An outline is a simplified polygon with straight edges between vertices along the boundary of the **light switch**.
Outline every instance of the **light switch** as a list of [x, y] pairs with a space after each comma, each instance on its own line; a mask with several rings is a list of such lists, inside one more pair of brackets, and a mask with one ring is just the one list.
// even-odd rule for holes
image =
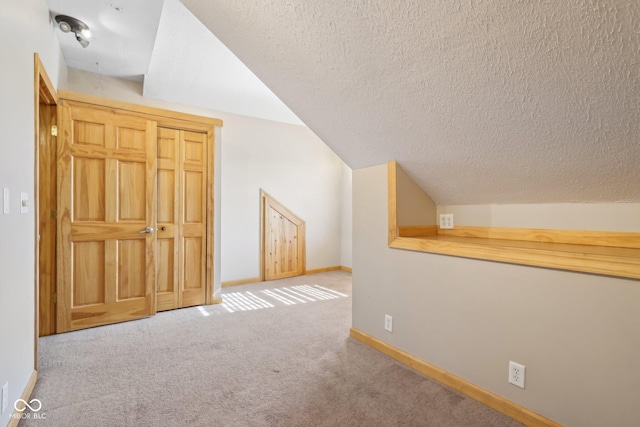
[[27, 214], [29, 211], [29, 197], [28, 193], [22, 192], [21, 191], [20, 197], [21, 195], [20, 213], [23, 214]]
[[3, 212], [4, 214], [8, 214], [10, 213], [9, 206], [9, 190], [8, 188], [4, 188], [3, 191]]

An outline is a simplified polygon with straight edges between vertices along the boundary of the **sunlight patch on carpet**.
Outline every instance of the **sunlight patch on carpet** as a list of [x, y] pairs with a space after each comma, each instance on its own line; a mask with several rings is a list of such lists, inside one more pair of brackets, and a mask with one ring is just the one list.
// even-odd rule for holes
[[203, 316], [210, 316], [210, 312], [209, 314], [203, 307], [199, 306], [197, 307], [200, 312]]
[[[267, 308], [273, 308], [279, 306], [287, 306], [348, 297], [349, 295], [317, 285], [298, 285], [294, 286], [268, 289], [258, 291], [232, 292], [223, 294], [223, 301], [220, 305], [229, 313], [244, 311], [257, 310]], [[206, 311], [202, 315], [210, 315]]]

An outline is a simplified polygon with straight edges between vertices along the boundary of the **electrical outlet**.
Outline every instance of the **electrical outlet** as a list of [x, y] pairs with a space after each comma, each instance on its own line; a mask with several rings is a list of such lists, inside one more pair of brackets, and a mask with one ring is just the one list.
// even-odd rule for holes
[[439, 214], [440, 229], [453, 229], [454, 227], [454, 221], [453, 214]]
[[525, 366], [509, 360], [509, 374], [508, 381], [512, 384], [517, 386], [523, 389], [525, 388]]
[[9, 384], [7, 381], [3, 386], [1, 392], [1, 407], [0, 414], [4, 413], [6, 410], [8, 406], [9, 398]]
[[390, 315], [385, 315], [385, 330], [389, 332], [392, 332], [393, 328], [393, 317]]

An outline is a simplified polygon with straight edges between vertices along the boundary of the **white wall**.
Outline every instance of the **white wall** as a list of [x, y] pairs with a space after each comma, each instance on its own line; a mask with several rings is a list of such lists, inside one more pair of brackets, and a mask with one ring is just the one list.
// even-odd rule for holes
[[[21, 395], [34, 368], [34, 320], [35, 316], [34, 241], [35, 219], [33, 211], [25, 215], [19, 213], [19, 192], [27, 192], [33, 202], [34, 193], [34, 52], [38, 52], [53, 84], [64, 78], [64, 63], [53, 27], [50, 23], [48, 8], [44, 0], [24, 0], [20, 1], [3, 2], [3, 10], [0, 17], [0, 113], [3, 135], [0, 141], [0, 186], [10, 189], [10, 214], [0, 216], [0, 387], [9, 381], [9, 407], [0, 417], [0, 425], [6, 425], [13, 410], [13, 404]], [[45, 410], [48, 402], [42, 402]]]
[[306, 222], [307, 270], [341, 265], [341, 191], [342, 161], [306, 127], [238, 116], [226, 121], [223, 129], [222, 158], [222, 223], [223, 233], [222, 270], [223, 280], [232, 280], [259, 276], [260, 208], [259, 189], [264, 190]]
[[563, 204], [534, 204], [496, 205], [438, 205], [438, 213], [454, 213], [454, 224], [470, 226], [527, 228], [617, 231], [640, 232], [640, 203], [598, 203], [588, 204], [567, 203]]
[[397, 226], [412, 226], [435, 225], [437, 208], [434, 202], [415, 182], [400, 165], [396, 165], [396, 184], [396, 220]]
[[341, 229], [341, 265], [350, 268], [352, 267], [352, 170], [345, 164], [343, 164], [342, 171], [342, 188]]
[[[387, 172], [386, 165], [353, 171], [353, 257], [353, 326], [417, 357], [567, 426], [640, 426], [640, 408], [637, 404], [640, 378], [640, 281], [393, 249], [387, 247]], [[507, 368], [509, 359], [527, 366], [526, 390], [507, 384]], [[394, 333], [384, 331], [384, 314], [394, 315]], [[543, 208], [531, 206], [533, 211]]]
[[341, 219], [343, 162], [317, 137], [307, 127], [281, 123], [144, 98], [141, 84], [98, 75], [69, 68], [67, 90], [134, 103], [219, 118], [223, 120], [221, 151], [221, 200], [221, 281], [227, 281], [259, 277], [259, 241], [260, 204], [259, 193], [260, 187], [306, 221], [307, 269], [313, 269], [341, 265], [342, 240]]

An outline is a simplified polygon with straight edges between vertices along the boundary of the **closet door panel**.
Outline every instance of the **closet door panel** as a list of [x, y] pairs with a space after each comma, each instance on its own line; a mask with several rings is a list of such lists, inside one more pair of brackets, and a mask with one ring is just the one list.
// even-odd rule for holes
[[57, 239], [58, 299], [57, 320], [57, 333], [140, 318], [155, 314], [156, 258], [156, 234], [143, 232], [148, 227], [156, 227], [156, 125], [153, 121], [117, 112], [65, 102], [59, 110], [61, 130], [58, 147], [58, 201], [59, 223]]
[[177, 222], [179, 216], [180, 186], [180, 132], [174, 129], [158, 128], [157, 150], [158, 154], [158, 254], [158, 268], [157, 307], [158, 311], [173, 309], [180, 307], [180, 293], [179, 280], [181, 267], [179, 263], [179, 229]]

